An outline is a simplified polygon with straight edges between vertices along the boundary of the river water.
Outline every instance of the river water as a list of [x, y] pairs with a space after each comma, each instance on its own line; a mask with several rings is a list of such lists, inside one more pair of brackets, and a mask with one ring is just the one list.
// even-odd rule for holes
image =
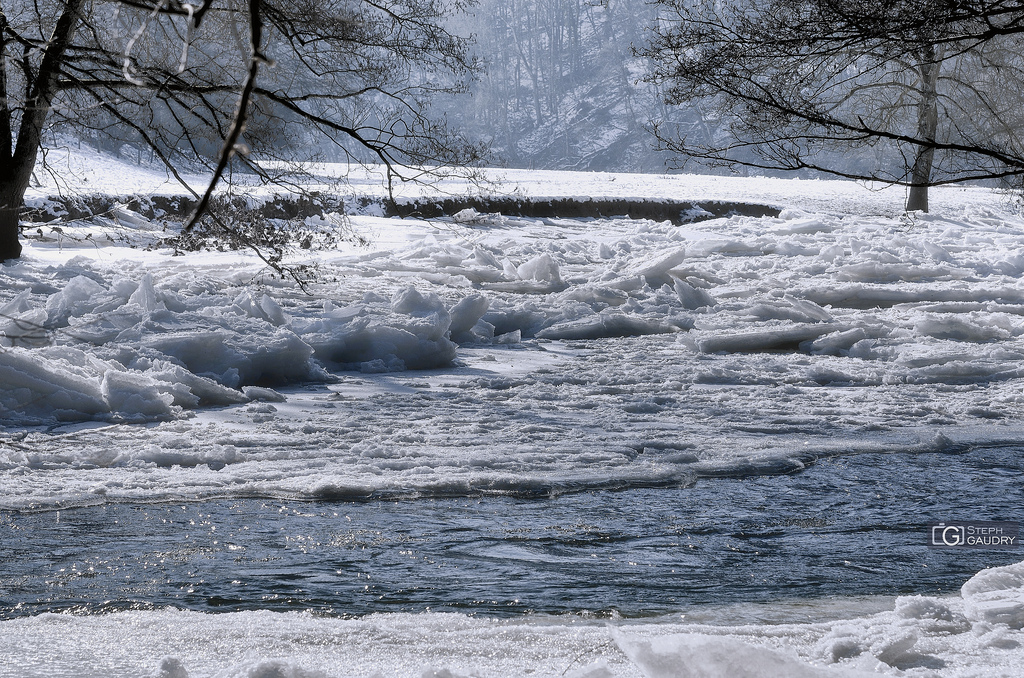
[[867, 454], [825, 459], [796, 474], [757, 477], [701, 479], [691, 486], [584, 492], [541, 498], [486, 496], [346, 502], [311, 502], [235, 499], [188, 503], [115, 503], [58, 511], [1, 513], [0, 612], [5, 618], [68, 610], [87, 613], [170, 606], [208, 612], [244, 610], [308, 610], [329, 615], [358, 616], [376, 612], [454, 611], [504, 617], [532, 613], [640, 617], [698, 610], [705, 606], [797, 598], [952, 593], [979, 568], [1019, 561], [1019, 552], [927, 548], [927, 523], [956, 520], [1022, 520], [1024, 500], [1022, 449], [1011, 446], [972, 449], [955, 453]]

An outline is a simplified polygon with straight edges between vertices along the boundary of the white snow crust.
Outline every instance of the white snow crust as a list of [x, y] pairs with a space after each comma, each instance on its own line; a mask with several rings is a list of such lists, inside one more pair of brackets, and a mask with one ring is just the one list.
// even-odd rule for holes
[[523, 617], [506, 621], [451, 614], [376, 614], [353, 620], [266, 611], [207, 614], [172, 609], [87, 616], [45, 614], [0, 622], [0, 675], [26, 678], [63, 676], [117, 678], [143, 676], [158, 678], [289, 678], [421, 676], [435, 678], [517, 678], [523, 676], [593, 678], [851, 678], [875, 675], [957, 678], [1019, 676], [1024, 665], [1024, 631], [971, 607], [976, 589], [1020, 603], [1022, 564], [981, 572], [964, 586], [962, 598], [901, 597], [894, 600], [847, 601], [843, 607], [827, 601], [805, 601], [702, 611], [703, 621], [688, 621], [679, 617], [629, 622], [621, 620], [598, 621], [579, 617]]

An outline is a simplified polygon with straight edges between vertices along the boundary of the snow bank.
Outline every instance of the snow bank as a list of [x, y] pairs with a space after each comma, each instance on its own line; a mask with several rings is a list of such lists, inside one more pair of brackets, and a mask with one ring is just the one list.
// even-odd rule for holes
[[961, 591], [965, 606], [965, 614], [969, 619], [990, 624], [1002, 624], [1016, 630], [1024, 629], [1024, 562], [1016, 564], [982, 570], [962, 586]]
[[733, 638], [691, 634], [661, 636], [650, 640], [631, 638], [626, 633], [612, 633], [617, 645], [641, 670], [646, 678], [826, 678], [830, 677], [863, 678], [871, 674], [864, 672], [813, 666], [794, 655], [763, 647], [759, 647]]
[[378, 613], [359, 618], [339, 618], [307, 613], [255, 611], [209, 614], [172, 609], [118, 612], [99, 615], [44, 614], [0, 621], [0, 652], [9, 666], [25, 676], [74, 675], [84, 678], [150, 676], [157, 678], [320, 678], [324, 676], [432, 676], [438, 678], [549, 676], [580, 678], [856, 678], [879, 675], [960, 678], [983, 676], [1018, 676], [1024, 661], [1024, 631], [1001, 621], [973, 621], [967, 599], [978, 589], [989, 591], [1019, 589], [1022, 564], [982, 571], [965, 585], [964, 599], [921, 596], [899, 597], [880, 613], [878, 601], [864, 602], [864, 611], [847, 618], [857, 601], [802, 599], [786, 618], [783, 605], [769, 603], [748, 607], [742, 618], [775, 620], [734, 624], [728, 608], [688, 609], [706, 623], [688, 622], [675, 615], [655, 619], [604, 622], [583, 617], [531, 615], [508, 619], [440, 613]]
[[[949, 676], [1019, 675], [1024, 655], [1024, 641], [1021, 592], [1024, 588], [1024, 562], [982, 571], [963, 585], [960, 599], [919, 596], [897, 597], [889, 611], [847, 619], [799, 624], [789, 623], [739, 626], [692, 624], [611, 628], [611, 635], [620, 649], [646, 678], [750, 678], [903, 675]], [[594, 678], [618, 675], [595, 668], [589, 675]]]

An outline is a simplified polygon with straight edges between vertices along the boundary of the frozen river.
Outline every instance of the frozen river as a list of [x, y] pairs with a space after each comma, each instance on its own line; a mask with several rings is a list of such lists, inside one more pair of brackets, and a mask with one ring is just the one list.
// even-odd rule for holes
[[[936, 213], [901, 219], [879, 207], [895, 196], [837, 182], [731, 181], [550, 173], [542, 185], [518, 176], [521, 190], [542, 195], [734, 200], [742, 193], [781, 210], [778, 217], [731, 216], [685, 225], [634, 219], [529, 219], [476, 213], [428, 222], [361, 215], [335, 220], [368, 243], [307, 253], [321, 274], [305, 291], [260, 269], [253, 256], [213, 252], [174, 258], [168, 250], [125, 247], [162, 238], [162, 224], [122, 205], [110, 220], [39, 231], [20, 262], [0, 267], [0, 412], [0, 638], [1, 676], [522, 676], [831, 675], [872, 672], [925, 676], [1020, 675], [1024, 588], [1020, 551], [927, 549], [928, 523], [967, 520], [1021, 521], [1024, 382], [1024, 223], [1006, 198], [981, 189], [936, 191]], [[674, 657], [690, 657], [694, 672], [682, 674]]]

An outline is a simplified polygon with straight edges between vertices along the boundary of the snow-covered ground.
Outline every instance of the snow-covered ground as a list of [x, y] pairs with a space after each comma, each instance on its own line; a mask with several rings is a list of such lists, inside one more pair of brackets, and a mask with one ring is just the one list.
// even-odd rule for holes
[[[51, 509], [117, 501], [174, 501], [239, 496], [321, 499], [509, 493], [540, 495], [594, 489], [686, 484], [699, 477], [791, 472], [822, 456], [876, 452], [940, 451], [989, 441], [1024, 443], [1024, 282], [1024, 221], [1010, 198], [982, 188], [935, 188], [932, 214], [900, 216], [903, 190], [830, 181], [493, 171], [491, 191], [518, 196], [732, 201], [777, 206], [780, 217], [727, 217], [684, 226], [621, 217], [598, 220], [530, 219], [468, 213], [428, 222], [368, 215], [328, 216], [369, 243], [295, 254], [295, 263], [316, 263], [321, 278], [305, 290], [272, 274], [253, 255], [225, 251], [175, 256], [166, 248], [129, 247], [160, 241], [166, 226], [123, 207], [90, 222], [45, 224], [30, 233], [22, 260], [0, 266], [0, 509]], [[704, 676], [854, 675], [858, 671], [950, 676], [1024, 675], [1024, 573], [1018, 566], [972, 579], [960, 599], [898, 599], [893, 610], [840, 622], [716, 627], [675, 621], [613, 627], [530, 619], [502, 622], [442, 615], [384, 616], [345, 621], [267, 612], [209, 616], [183, 612], [124, 613], [97, 617], [41, 616], [4, 622], [0, 653], [14, 659], [0, 675], [100, 675], [107, 664], [124, 675], [246, 675], [408, 675], [451, 666], [451, 675]], [[89, 153], [53, 151], [49, 159], [61, 179], [40, 172], [36, 203], [59, 190], [127, 195], [181, 194], [162, 173]], [[242, 651], [256, 637], [288, 660], [276, 668]], [[380, 194], [379, 180], [368, 174], [347, 184], [353, 195]], [[170, 638], [171, 656], [158, 671], [149, 643]], [[444, 196], [478, 189], [454, 178], [433, 190]], [[63, 646], [61, 667], [47, 665], [53, 646]], [[411, 198], [427, 189], [402, 187]]]
[[[85, 676], [180, 678], [210, 676], [221, 678], [322, 678], [328, 676], [423, 676], [433, 678], [461, 678], [491, 676], [569, 676], [580, 678], [849, 678], [873, 675], [967, 677], [1020, 676], [1024, 660], [1024, 595], [1024, 565], [985, 570], [965, 584], [961, 598], [901, 597], [887, 610], [848, 617], [860, 608], [873, 608], [871, 601], [806, 602], [798, 615], [838, 615], [839, 621], [725, 624], [673, 618], [642, 622], [613, 621], [605, 623], [563, 617], [529, 617], [502, 621], [454, 614], [377, 614], [357, 619], [324, 618], [304, 613], [243, 612], [215, 615], [173, 610], [85, 616], [48, 614], [1, 622], [0, 676], [36, 677]], [[778, 618], [780, 604], [768, 614]]]

